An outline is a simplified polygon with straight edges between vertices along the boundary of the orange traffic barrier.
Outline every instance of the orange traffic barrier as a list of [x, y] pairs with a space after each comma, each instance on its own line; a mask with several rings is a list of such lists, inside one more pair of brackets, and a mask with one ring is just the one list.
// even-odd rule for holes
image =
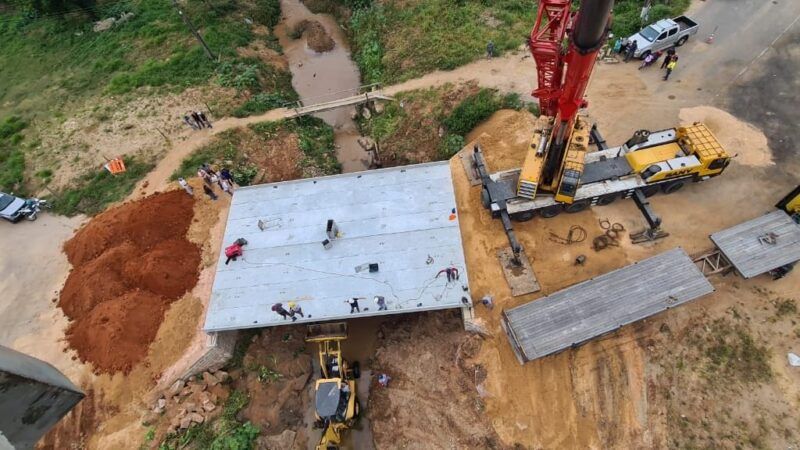
[[106, 164], [104, 166], [111, 174], [115, 175], [121, 173], [125, 173], [126, 169], [123, 159], [118, 157], [110, 161]]

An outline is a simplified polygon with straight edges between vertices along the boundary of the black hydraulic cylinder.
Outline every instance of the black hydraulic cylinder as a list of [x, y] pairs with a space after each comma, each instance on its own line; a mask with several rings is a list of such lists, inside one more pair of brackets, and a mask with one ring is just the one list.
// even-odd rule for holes
[[612, 0], [583, 0], [574, 25], [573, 40], [575, 47], [582, 51], [587, 52], [599, 48], [602, 44], [609, 25], [610, 15], [614, 1]]

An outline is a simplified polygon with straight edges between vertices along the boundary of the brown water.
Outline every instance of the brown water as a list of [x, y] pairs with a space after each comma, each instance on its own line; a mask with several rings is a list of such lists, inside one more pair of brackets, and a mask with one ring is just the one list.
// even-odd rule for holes
[[[283, 19], [276, 32], [289, 63], [289, 67], [293, 76], [292, 83], [304, 104], [308, 105], [330, 101], [356, 95], [361, 84], [359, 71], [352, 59], [346, 36], [333, 17], [322, 14], [314, 14], [299, 0], [281, 0]], [[356, 124], [350, 117], [354, 107], [349, 107], [315, 114], [334, 128], [338, 159], [342, 166], [343, 173], [367, 170], [369, 165], [369, 156], [357, 142], [359, 135]], [[316, 20], [323, 26], [335, 43], [334, 49], [324, 53], [317, 53], [308, 47], [305, 36], [295, 40], [288, 37], [288, 31], [292, 29], [302, 20]]]

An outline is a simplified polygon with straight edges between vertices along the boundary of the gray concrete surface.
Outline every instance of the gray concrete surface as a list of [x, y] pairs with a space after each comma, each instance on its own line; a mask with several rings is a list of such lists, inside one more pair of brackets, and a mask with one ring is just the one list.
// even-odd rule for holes
[[[235, 194], [228, 217], [223, 248], [239, 238], [247, 239], [243, 258], [218, 266], [204, 329], [216, 331], [283, 325], [292, 323], [270, 309], [276, 303], [296, 302], [305, 315], [296, 315], [297, 322], [313, 322], [461, 307], [463, 297], [469, 298], [467, 275], [454, 194], [449, 164], [442, 162], [240, 188]], [[335, 220], [339, 233], [328, 250], [323, 247], [328, 219]], [[451, 282], [440, 271], [452, 267], [459, 269], [459, 279]], [[360, 297], [360, 312], [352, 313], [346, 299]], [[388, 309], [380, 311], [372, 299], [376, 296], [384, 297]], [[369, 262], [379, 265], [376, 272], [358, 269]], [[219, 257], [225, 261], [224, 249]]]
[[33, 448], [37, 441], [79, 402], [84, 397], [83, 393], [62, 374], [50, 364], [15, 351], [6, 347], [0, 346], [0, 434], [15, 448], [19, 450]]

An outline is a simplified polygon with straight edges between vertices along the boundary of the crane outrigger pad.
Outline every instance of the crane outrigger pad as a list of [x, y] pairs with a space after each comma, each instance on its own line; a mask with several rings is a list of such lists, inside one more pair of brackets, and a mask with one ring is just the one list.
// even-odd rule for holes
[[518, 259], [520, 261], [516, 262], [514, 253], [510, 247], [506, 247], [497, 251], [497, 256], [507, 282], [511, 290], [513, 296], [519, 296], [537, 292], [541, 289], [529, 260], [524, 252], [520, 252]]
[[502, 325], [520, 362], [524, 363], [571, 348], [632, 323], [713, 292], [714, 288], [696, 266], [690, 257], [679, 247], [577, 284], [545, 297], [503, 312]]

